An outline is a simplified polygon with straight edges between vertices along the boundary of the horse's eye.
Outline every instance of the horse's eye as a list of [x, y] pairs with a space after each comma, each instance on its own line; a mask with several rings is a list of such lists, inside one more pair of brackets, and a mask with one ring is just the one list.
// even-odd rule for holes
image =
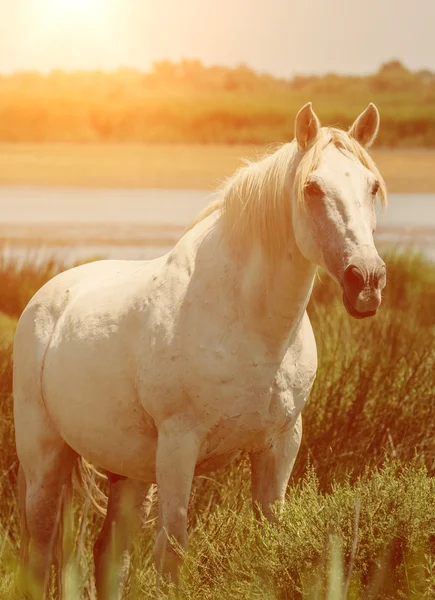
[[376, 195], [378, 192], [380, 187], [380, 183], [377, 181], [373, 184], [372, 188], [372, 192], [371, 192], [373, 196], [377, 196]]
[[304, 190], [305, 194], [311, 197], [322, 197], [323, 193], [322, 189], [319, 184], [315, 181], [309, 181], [305, 186]]

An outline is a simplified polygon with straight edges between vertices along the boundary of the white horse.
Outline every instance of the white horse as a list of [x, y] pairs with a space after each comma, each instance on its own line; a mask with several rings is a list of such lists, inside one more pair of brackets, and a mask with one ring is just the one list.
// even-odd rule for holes
[[[317, 362], [315, 341], [306, 310], [318, 265], [327, 270], [342, 289], [344, 306], [350, 315], [359, 319], [376, 314], [387, 274], [373, 242], [376, 196], [386, 203], [385, 184], [366, 150], [378, 132], [379, 114], [373, 103], [359, 116], [348, 133], [335, 128], [322, 128], [310, 102], [299, 111], [295, 125], [296, 139], [257, 162], [246, 165], [226, 182], [217, 201], [207, 208], [169, 253], [150, 262], [101, 260], [63, 272], [36, 293], [19, 320], [14, 347], [14, 412], [20, 472], [23, 559], [39, 585], [35, 597], [42, 597], [48, 570], [55, 558], [53, 542], [63, 490], [69, 490], [72, 471], [81, 457], [109, 473], [110, 491], [106, 521], [94, 550], [98, 598], [109, 598], [108, 563], [128, 552], [134, 532], [140, 524], [140, 507], [152, 484], [157, 483], [159, 506], [158, 532], [155, 543], [155, 559], [160, 573], [176, 577], [179, 559], [171, 544], [171, 536], [185, 549], [187, 542], [187, 512], [193, 475], [221, 468], [244, 451], [250, 454], [252, 469], [252, 495], [254, 503], [270, 519], [274, 502], [282, 503], [301, 439], [301, 413], [315, 378]], [[128, 511], [123, 509], [122, 497], [129, 497]]]

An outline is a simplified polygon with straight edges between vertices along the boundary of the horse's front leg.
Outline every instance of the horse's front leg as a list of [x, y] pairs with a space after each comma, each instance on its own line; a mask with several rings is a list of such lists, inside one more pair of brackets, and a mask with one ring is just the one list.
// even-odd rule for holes
[[[178, 570], [180, 559], [177, 550], [177, 546], [187, 550], [187, 514], [192, 482], [202, 440], [202, 437], [195, 423], [176, 415], [160, 424], [158, 428], [158, 438], [156, 462], [156, 469], [159, 511], [158, 531], [155, 544], [154, 556], [159, 573], [176, 581], [178, 577]], [[176, 543], [174, 549], [172, 538]]]
[[300, 415], [293, 428], [285, 430], [274, 442], [272, 446], [259, 452], [250, 454], [252, 477], [252, 497], [255, 514], [259, 517], [262, 513], [269, 521], [274, 519], [272, 508], [275, 503], [283, 504], [288, 483], [298, 452], [302, 435], [302, 421]]

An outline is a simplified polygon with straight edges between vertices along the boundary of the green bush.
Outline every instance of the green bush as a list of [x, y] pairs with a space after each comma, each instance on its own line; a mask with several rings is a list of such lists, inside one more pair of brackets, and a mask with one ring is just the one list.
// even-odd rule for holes
[[[333, 485], [329, 493], [323, 493], [313, 469], [309, 471], [303, 481], [290, 489], [283, 513], [276, 524], [263, 523], [258, 527], [249, 505], [241, 501], [235, 488], [224, 503], [201, 517], [193, 531], [191, 547], [186, 557], [184, 585], [175, 597], [202, 599], [272, 598], [282, 600], [302, 598], [345, 598], [344, 589], [347, 584], [348, 598], [416, 598], [432, 598], [435, 591], [434, 562], [430, 555], [435, 533], [433, 514], [434, 480], [428, 477], [424, 468], [411, 463], [404, 468], [397, 463], [386, 463], [382, 470], [377, 469], [357, 479], [353, 485], [348, 481]], [[213, 595], [209, 593], [213, 581]]]

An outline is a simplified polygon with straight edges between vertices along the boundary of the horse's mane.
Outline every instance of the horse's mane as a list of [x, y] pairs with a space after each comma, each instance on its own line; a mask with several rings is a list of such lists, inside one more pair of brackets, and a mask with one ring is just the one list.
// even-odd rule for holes
[[290, 176], [295, 169], [295, 159], [298, 153], [296, 141], [282, 145], [272, 153], [266, 155], [257, 161], [249, 161], [225, 181], [219, 189], [219, 197], [204, 209], [191, 224], [188, 230], [216, 211], [220, 211], [224, 236], [236, 247], [243, 248], [255, 242], [259, 243], [265, 256], [273, 260], [280, 259], [290, 234], [292, 226], [290, 194], [293, 193], [297, 203], [304, 205], [304, 189], [310, 175], [318, 166], [322, 150], [331, 142], [344, 150], [374, 174], [380, 184], [378, 198], [384, 207], [387, 203], [386, 186], [373, 160], [362, 146], [344, 131], [333, 127], [323, 127], [317, 140], [304, 154], [296, 168], [294, 179], [293, 190], [289, 190]]

